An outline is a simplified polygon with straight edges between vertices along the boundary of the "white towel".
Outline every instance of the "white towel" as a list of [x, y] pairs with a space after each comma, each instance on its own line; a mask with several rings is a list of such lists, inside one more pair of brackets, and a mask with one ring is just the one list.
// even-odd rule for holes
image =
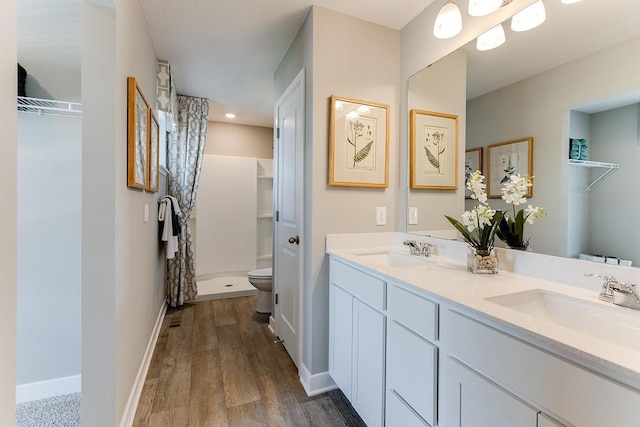
[[173, 214], [181, 218], [182, 214], [177, 199], [171, 196], [166, 196], [161, 199], [158, 214], [158, 220], [163, 222], [163, 230], [161, 240], [166, 242], [166, 259], [173, 259], [178, 249], [178, 236], [174, 235], [173, 224]]

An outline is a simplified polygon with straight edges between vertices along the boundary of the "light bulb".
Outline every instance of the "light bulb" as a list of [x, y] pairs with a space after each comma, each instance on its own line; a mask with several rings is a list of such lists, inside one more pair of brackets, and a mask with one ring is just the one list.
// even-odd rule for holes
[[459, 34], [462, 28], [462, 16], [458, 7], [452, 1], [448, 1], [440, 10], [436, 19], [433, 32], [434, 36], [440, 39], [447, 39]]
[[517, 13], [511, 18], [511, 29], [518, 32], [530, 30], [538, 26], [544, 22], [546, 18], [546, 14], [544, 4], [542, 0], [538, 0], [538, 1]]
[[490, 50], [496, 48], [504, 43], [506, 39], [504, 29], [501, 23], [486, 32], [480, 35], [477, 39], [477, 50], [482, 51]]
[[484, 16], [489, 14], [497, 10], [502, 4], [502, 0], [469, 0], [468, 13], [472, 16]]

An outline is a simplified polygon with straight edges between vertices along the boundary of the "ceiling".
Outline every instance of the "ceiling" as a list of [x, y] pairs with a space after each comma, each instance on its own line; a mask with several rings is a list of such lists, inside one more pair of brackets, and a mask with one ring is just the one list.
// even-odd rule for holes
[[[224, 112], [237, 113], [236, 123], [271, 127], [274, 100], [273, 75], [313, 4], [400, 30], [435, 0], [140, 0], [146, 17], [157, 57], [171, 61], [178, 93], [209, 98], [211, 102], [210, 120], [225, 121]], [[470, 98], [559, 65], [640, 34], [640, 0], [587, 0], [566, 6], [558, 0], [545, 0], [548, 20], [541, 26], [526, 33], [513, 33], [506, 24], [507, 43], [493, 51], [479, 52], [470, 46], [468, 61], [471, 72], [468, 87]], [[21, 0], [17, 2], [19, 55], [49, 66], [53, 63], [80, 66], [80, 0]], [[457, 0], [465, 15], [466, 0]]]
[[210, 98], [211, 102], [210, 120], [228, 121], [223, 114], [230, 111], [236, 114], [236, 123], [271, 127], [273, 122], [274, 95], [273, 90], [273, 75], [303, 23], [312, 5], [320, 6], [395, 29], [401, 29], [434, 0], [181, 0], [141, 0], [142, 5], [152, 37], [157, 58], [170, 61], [178, 93], [186, 95]]

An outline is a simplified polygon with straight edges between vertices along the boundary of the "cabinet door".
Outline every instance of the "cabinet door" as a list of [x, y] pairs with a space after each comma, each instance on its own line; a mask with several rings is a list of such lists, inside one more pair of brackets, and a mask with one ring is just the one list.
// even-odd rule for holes
[[537, 427], [537, 411], [530, 407], [520, 400], [500, 388], [485, 378], [458, 363], [452, 359], [447, 358], [446, 363], [445, 381], [446, 425], [465, 427]]
[[386, 401], [386, 426], [391, 427], [430, 427], [417, 413], [392, 390], [388, 390]]
[[329, 328], [330, 332], [329, 353], [329, 371], [332, 378], [348, 399], [351, 400], [352, 368], [353, 324], [353, 296], [337, 286], [331, 284], [330, 289], [330, 309]]
[[352, 405], [369, 427], [382, 426], [384, 417], [385, 339], [385, 316], [356, 298], [353, 303], [353, 372]]
[[[387, 354], [387, 390], [395, 392], [416, 412], [430, 425], [436, 425], [437, 373], [437, 348], [421, 337], [394, 321], [388, 321]], [[390, 418], [390, 414], [387, 414], [387, 425], [400, 425]]]

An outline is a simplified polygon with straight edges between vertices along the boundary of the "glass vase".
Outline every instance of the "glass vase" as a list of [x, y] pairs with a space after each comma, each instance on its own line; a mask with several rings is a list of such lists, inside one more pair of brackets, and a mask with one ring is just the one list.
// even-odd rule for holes
[[480, 250], [475, 248], [469, 248], [467, 263], [468, 270], [477, 274], [498, 274], [498, 257], [495, 248], [489, 251]]

